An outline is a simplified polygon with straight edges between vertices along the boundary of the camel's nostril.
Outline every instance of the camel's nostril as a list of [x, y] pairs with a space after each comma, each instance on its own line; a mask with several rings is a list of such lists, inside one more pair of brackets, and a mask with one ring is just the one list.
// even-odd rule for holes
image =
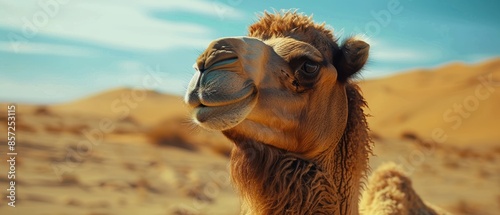
[[232, 64], [238, 60], [238, 56], [237, 55], [234, 51], [228, 50], [214, 50], [208, 55], [204, 61], [204, 69], [207, 70], [211, 70], [215, 68], [225, 67]]
[[210, 66], [212, 68], [220, 67], [226, 65], [231, 64], [237, 61], [239, 59], [236, 57], [230, 57], [232, 58], [225, 59], [218, 61], [217, 61]]

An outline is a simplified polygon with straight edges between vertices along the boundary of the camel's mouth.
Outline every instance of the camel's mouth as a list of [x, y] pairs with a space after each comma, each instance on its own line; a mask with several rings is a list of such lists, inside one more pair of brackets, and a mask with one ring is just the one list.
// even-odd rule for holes
[[225, 130], [233, 127], [242, 122], [252, 109], [257, 93], [255, 85], [251, 80], [246, 78], [243, 71], [237, 56], [230, 52], [223, 50], [216, 50], [195, 67], [200, 68], [206, 68], [196, 72], [191, 81], [185, 99], [186, 103], [193, 108], [192, 112], [192, 116], [195, 122], [204, 128], [216, 130]]
[[195, 122], [201, 126], [208, 129], [217, 130], [226, 130], [231, 128], [237, 125], [243, 121], [253, 108], [253, 104], [255, 100], [255, 93], [250, 94], [250, 95], [240, 99], [232, 103], [227, 104], [219, 106], [207, 106], [203, 104], [198, 106], [193, 109], [192, 116]]

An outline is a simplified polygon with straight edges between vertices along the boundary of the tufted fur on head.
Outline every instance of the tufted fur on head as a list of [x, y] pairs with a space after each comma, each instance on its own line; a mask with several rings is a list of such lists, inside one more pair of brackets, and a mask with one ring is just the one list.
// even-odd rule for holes
[[368, 44], [352, 37], [345, 40], [342, 46], [339, 47], [338, 39], [334, 37], [333, 30], [328, 29], [324, 23], [320, 24], [313, 23], [312, 16], [305, 16], [294, 11], [282, 12], [272, 14], [265, 11], [258, 21], [250, 26], [248, 36], [255, 37], [264, 40], [268, 40], [274, 38], [283, 38], [290, 37], [310, 44], [319, 50], [323, 54], [326, 59], [330, 59], [330, 63], [333, 63], [339, 74], [338, 80], [344, 82], [362, 69], [367, 60], [368, 55], [360, 53], [368, 52], [369, 48]]

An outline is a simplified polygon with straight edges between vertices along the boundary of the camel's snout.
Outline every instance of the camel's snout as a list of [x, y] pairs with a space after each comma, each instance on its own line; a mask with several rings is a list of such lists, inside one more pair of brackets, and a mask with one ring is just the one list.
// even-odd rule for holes
[[196, 61], [195, 67], [198, 71], [203, 72], [207, 70], [221, 69], [220, 67], [224, 68], [224, 66], [232, 63], [238, 60], [238, 50], [241, 47], [246, 45], [242, 39], [238, 38], [221, 38], [211, 42], [202, 54], [198, 58]]
[[196, 69], [202, 73], [208, 70], [212, 70], [224, 68], [224, 66], [226, 66], [238, 60], [238, 58], [237, 54], [233, 51], [226, 49], [228, 48], [222, 49], [218, 49], [212, 48], [212, 49], [208, 48], [206, 52], [208, 53], [196, 62]]
[[254, 55], [260, 52], [269, 48], [264, 42], [259, 39], [250, 37], [227, 37], [217, 39], [211, 42], [205, 50], [197, 59], [195, 64], [195, 68], [200, 71], [203, 72], [207, 70], [220, 69], [219, 67], [228, 64], [232, 63], [239, 60], [243, 56]]
[[218, 39], [211, 42], [203, 53], [198, 57], [194, 66], [196, 71], [190, 82], [185, 98], [185, 102], [192, 108], [207, 106], [208, 107], [223, 106], [240, 101], [255, 93], [255, 81], [260, 79], [259, 75], [264, 71], [261, 64], [268, 61], [261, 56], [267, 56], [269, 51], [273, 49], [259, 39], [250, 37], [229, 37]]
[[248, 54], [249, 46], [248, 39], [242, 37], [238, 38], [221, 38], [210, 43], [208, 47], [198, 58], [194, 66], [196, 71], [189, 84], [184, 100], [192, 108], [192, 116], [195, 122], [205, 128], [217, 130], [223, 130], [231, 128], [240, 123], [249, 113], [252, 109], [255, 102], [256, 94], [256, 87], [252, 79], [246, 72], [256, 70], [247, 62], [252, 61], [246, 58], [254, 59], [254, 56]]

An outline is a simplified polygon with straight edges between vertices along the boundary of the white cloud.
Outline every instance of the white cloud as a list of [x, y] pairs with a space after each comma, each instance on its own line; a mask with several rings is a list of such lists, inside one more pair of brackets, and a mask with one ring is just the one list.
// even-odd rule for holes
[[401, 72], [401, 70], [398, 70], [393, 67], [387, 66], [383, 66], [385, 67], [368, 67], [362, 70], [361, 77], [363, 79], [370, 79], [386, 77], [392, 75], [396, 74], [399, 72]]
[[376, 62], [387, 63], [423, 63], [431, 61], [442, 56], [442, 52], [435, 47], [429, 46], [424, 46], [414, 47], [377, 40], [372, 40], [371, 45], [370, 58]]
[[[77, 98], [79, 98], [94, 92], [90, 92], [80, 86], [66, 82], [63, 78], [58, 78], [56, 77], [49, 80], [26, 80], [18, 82], [12, 79], [4, 78], [0, 79], [0, 91], [10, 93], [0, 96], [0, 101], [7, 102], [38, 103], [65, 102]], [[97, 89], [98, 91], [103, 89]]]
[[51, 55], [74, 56], [92, 56], [99, 55], [100, 52], [92, 49], [84, 48], [78, 46], [64, 45], [59, 45], [47, 43], [36, 43], [30, 42], [22, 44], [13, 43], [9, 42], [0, 42], [0, 51], [6, 52], [10, 52], [18, 54], [38, 54]]
[[494, 58], [498, 58], [500, 56], [496, 56], [492, 54], [487, 54], [483, 53], [479, 54], [477, 53], [473, 53], [466, 56], [465, 57], [465, 61], [471, 63], [476, 63], [486, 61]]
[[428, 59], [428, 57], [417, 51], [408, 49], [400, 48], [385, 48], [381, 50], [373, 53], [372, 55], [375, 60], [387, 62], [387, 61], [392, 62], [402, 62], [400, 61], [408, 62], [408, 61], [412, 62], [417, 61], [424, 60]]
[[0, 8], [0, 26], [21, 30], [22, 34], [17, 36], [28, 40], [40, 34], [95, 43], [111, 47], [126, 49], [147, 50], [161, 50], [176, 47], [205, 47], [213, 38], [214, 31], [209, 27], [194, 23], [180, 22], [173, 20], [161, 20], [151, 16], [151, 10], [189, 12], [207, 16], [217, 17], [222, 20], [226, 18], [236, 19], [244, 17], [242, 12], [230, 6], [212, 1], [204, 1], [200, 0], [192, 1], [162, 1], [148, 0], [144, 1], [118, 0], [105, 1], [95, 0], [78, 1], [70, 0], [26, 0], [6, 3]]
[[142, 1], [138, 4], [144, 5], [150, 8], [158, 8], [179, 11], [183, 11], [196, 13], [219, 18], [221, 21], [227, 18], [234, 19], [240, 19], [244, 18], [244, 13], [232, 6], [238, 6], [242, 1], [235, 1], [233, 0], [229, 1], [225, 1], [229, 4], [227, 4], [213, 0], [209, 1], [200, 0], [180, 1], [167, 1], [149, 0], [145, 0], [147, 1]]

